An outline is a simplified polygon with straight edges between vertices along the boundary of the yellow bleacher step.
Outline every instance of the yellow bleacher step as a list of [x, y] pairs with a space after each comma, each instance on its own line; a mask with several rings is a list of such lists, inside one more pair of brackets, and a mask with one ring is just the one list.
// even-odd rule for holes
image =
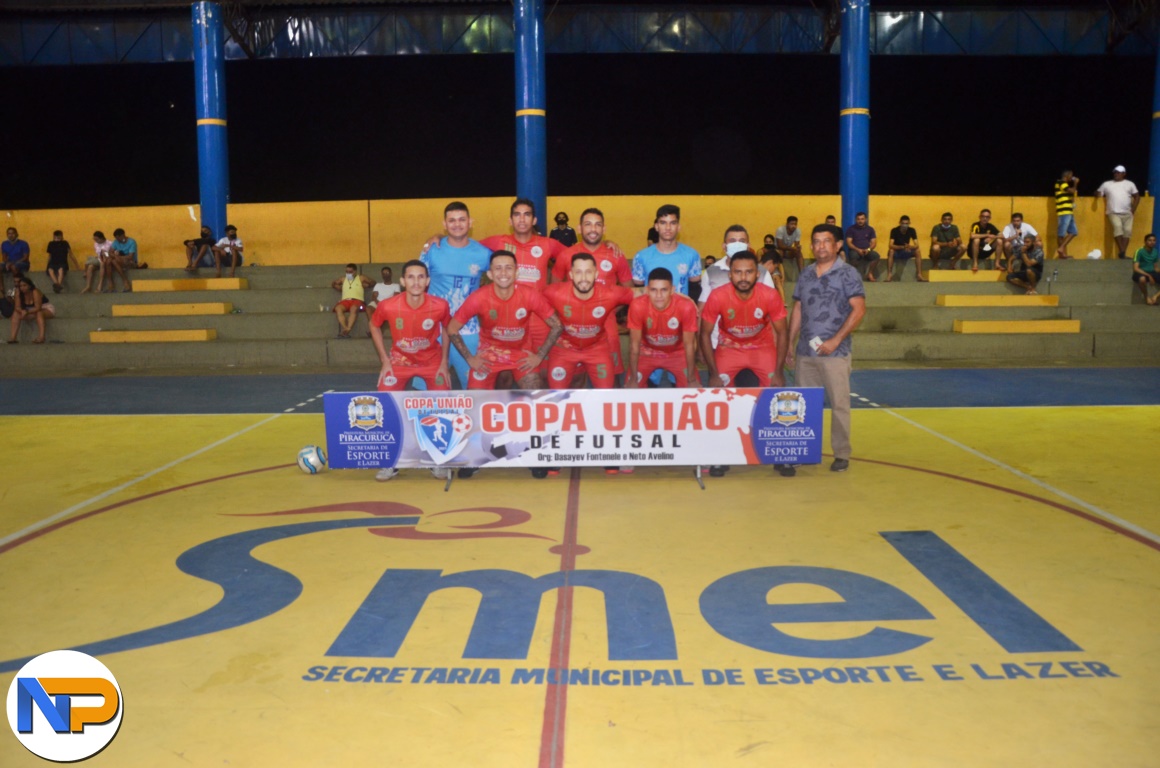
[[950, 307], [1012, 307], [1045, 306], [1055, 307], [1059, 305], [1059, 296], [1055, 295], [965, 295], [939, 294], [936, 299], [936, 305]]
[[928, 277], [931, 282], [963, 282], [976, 283], [981, 282], [986, 283], [1003, 281], [1006, 273], [999, 270], [981, 270], [976, 273], [969, 270], [932, 270], [927, 271]]
[[1048, 333], [1080, 333], [1080, 320], [1054, 319], [1052, 320], [955, 320], [953, 329], [955, 333], [970, 334], [1025, 334]]
[[155, 342], [199, 342], [215, 340], [217, 336], [216, 329], [174, 329], [170, 330], [105, 331], [93, 331], [89, 333], [91, 343], [132, 343]]
[[116, 305], [112, 306], [112, 317], [182, 316], [211, 315], [223, 315], [230, 314], [233, 310], [233, 304], [226, 302], [205, 303], [149, 304]]
[[186, 279], [138, 279], [133, 281], [133, 288], [135, 292], [165, 292], [215, 290], [248, 290], [248, 282], [246, 278], [190, 278]]

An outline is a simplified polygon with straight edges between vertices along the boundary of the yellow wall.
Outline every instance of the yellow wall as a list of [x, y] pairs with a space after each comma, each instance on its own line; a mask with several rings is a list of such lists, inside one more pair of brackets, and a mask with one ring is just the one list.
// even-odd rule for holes
[[[429, 236], [441, 232], [444, 200], [417, 199], [232, 205], [229, 216], [246, 245], [247, 262], [268, 265], [399, 263], [415, 256]], [[682, 240], [703, 254], [719, 254], [724, 229], [737, 222], [747, 227], [755, 244], [794, 214], [806, 229], [841, 210], [838, 195], [823, 196], [661, 196], [553, 197], [541, 222], [550, 229], [556, 211], [567, 211], [575, 228], [582, 210], [593, 205], [605, 212], [606, 236], [631, 254], [645, 245], [645, 235], [660, 203], [673, 203], [682, 207]], [[6, 226], [16, 226], [32, 248], [34, 269], [43, 269], [48, 259], [44, 249], [54, 229], [62, 229], [82, 264], [91, 251], [91, 232], [100, 228], [109, 238], [118, 226], [138, 241], [141, 258], [156, 267], [178, 267], [184, 264], [182, 241], [198, 235], [198, 206], [155, 206], [151, 207], [6, 211]], [[871, 196], [871, 221], [883, 241], [902, 213], [910, 216], [914, 227], [926, 236], [944, 211], [951, 210], [964, 233], [983, 206], [992, 209], [996, 225], [1003, 226], [1017, 209], [1045, 237], [1050, 254], [1055, 248], [1055, 221], [1052, 198]], [[1096, 248], [1114, 255], [1114, 246], [1103, 210], [1103, 201], [1093, 197], [1081, 197], [1075, 213], [1080, 234], [1068, 251], [1081, 256]], [[505, 231], [511, 198], [466, 198], [474, 220], [473, 235], [479, 238]], [[1153, 198], [1144, 197], [1137, 212], [1131, 249], [1139, 247], [1152, 222]]]

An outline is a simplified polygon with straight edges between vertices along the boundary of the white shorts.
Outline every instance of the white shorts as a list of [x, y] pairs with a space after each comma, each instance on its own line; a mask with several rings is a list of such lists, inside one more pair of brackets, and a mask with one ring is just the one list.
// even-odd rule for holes
[[1110, 213], [1106, 215], [1111, 224], [1114, 237], [1130, 237], [1132, 233], [1133, 217], [1133, 213], [1122, 214]]

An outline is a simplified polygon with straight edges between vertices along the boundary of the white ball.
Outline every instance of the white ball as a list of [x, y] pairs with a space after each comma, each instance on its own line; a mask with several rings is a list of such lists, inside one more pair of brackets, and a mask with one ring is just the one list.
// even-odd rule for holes
[[1100, 249], [1095, 249], [1087, 254], [1087, 259], [1097, 260], [1102, 258], [1102, 253]]
[[316, 474], [326, 469], [327, 463], [326, 453], [320, 446], [306, 446], [299, 451], [297, 458], [297, 463], [299, 467], [304, 473], [311, 474]]

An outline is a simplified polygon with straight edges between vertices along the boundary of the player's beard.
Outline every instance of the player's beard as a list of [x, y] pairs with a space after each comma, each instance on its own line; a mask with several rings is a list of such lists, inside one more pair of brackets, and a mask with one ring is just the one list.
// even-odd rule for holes
[[741, 281], [733, 283], [734, 286], [737, 291], [742, 293], [746, 293], [752, 290], [753, 286], [753, 283], [748, 281]]

